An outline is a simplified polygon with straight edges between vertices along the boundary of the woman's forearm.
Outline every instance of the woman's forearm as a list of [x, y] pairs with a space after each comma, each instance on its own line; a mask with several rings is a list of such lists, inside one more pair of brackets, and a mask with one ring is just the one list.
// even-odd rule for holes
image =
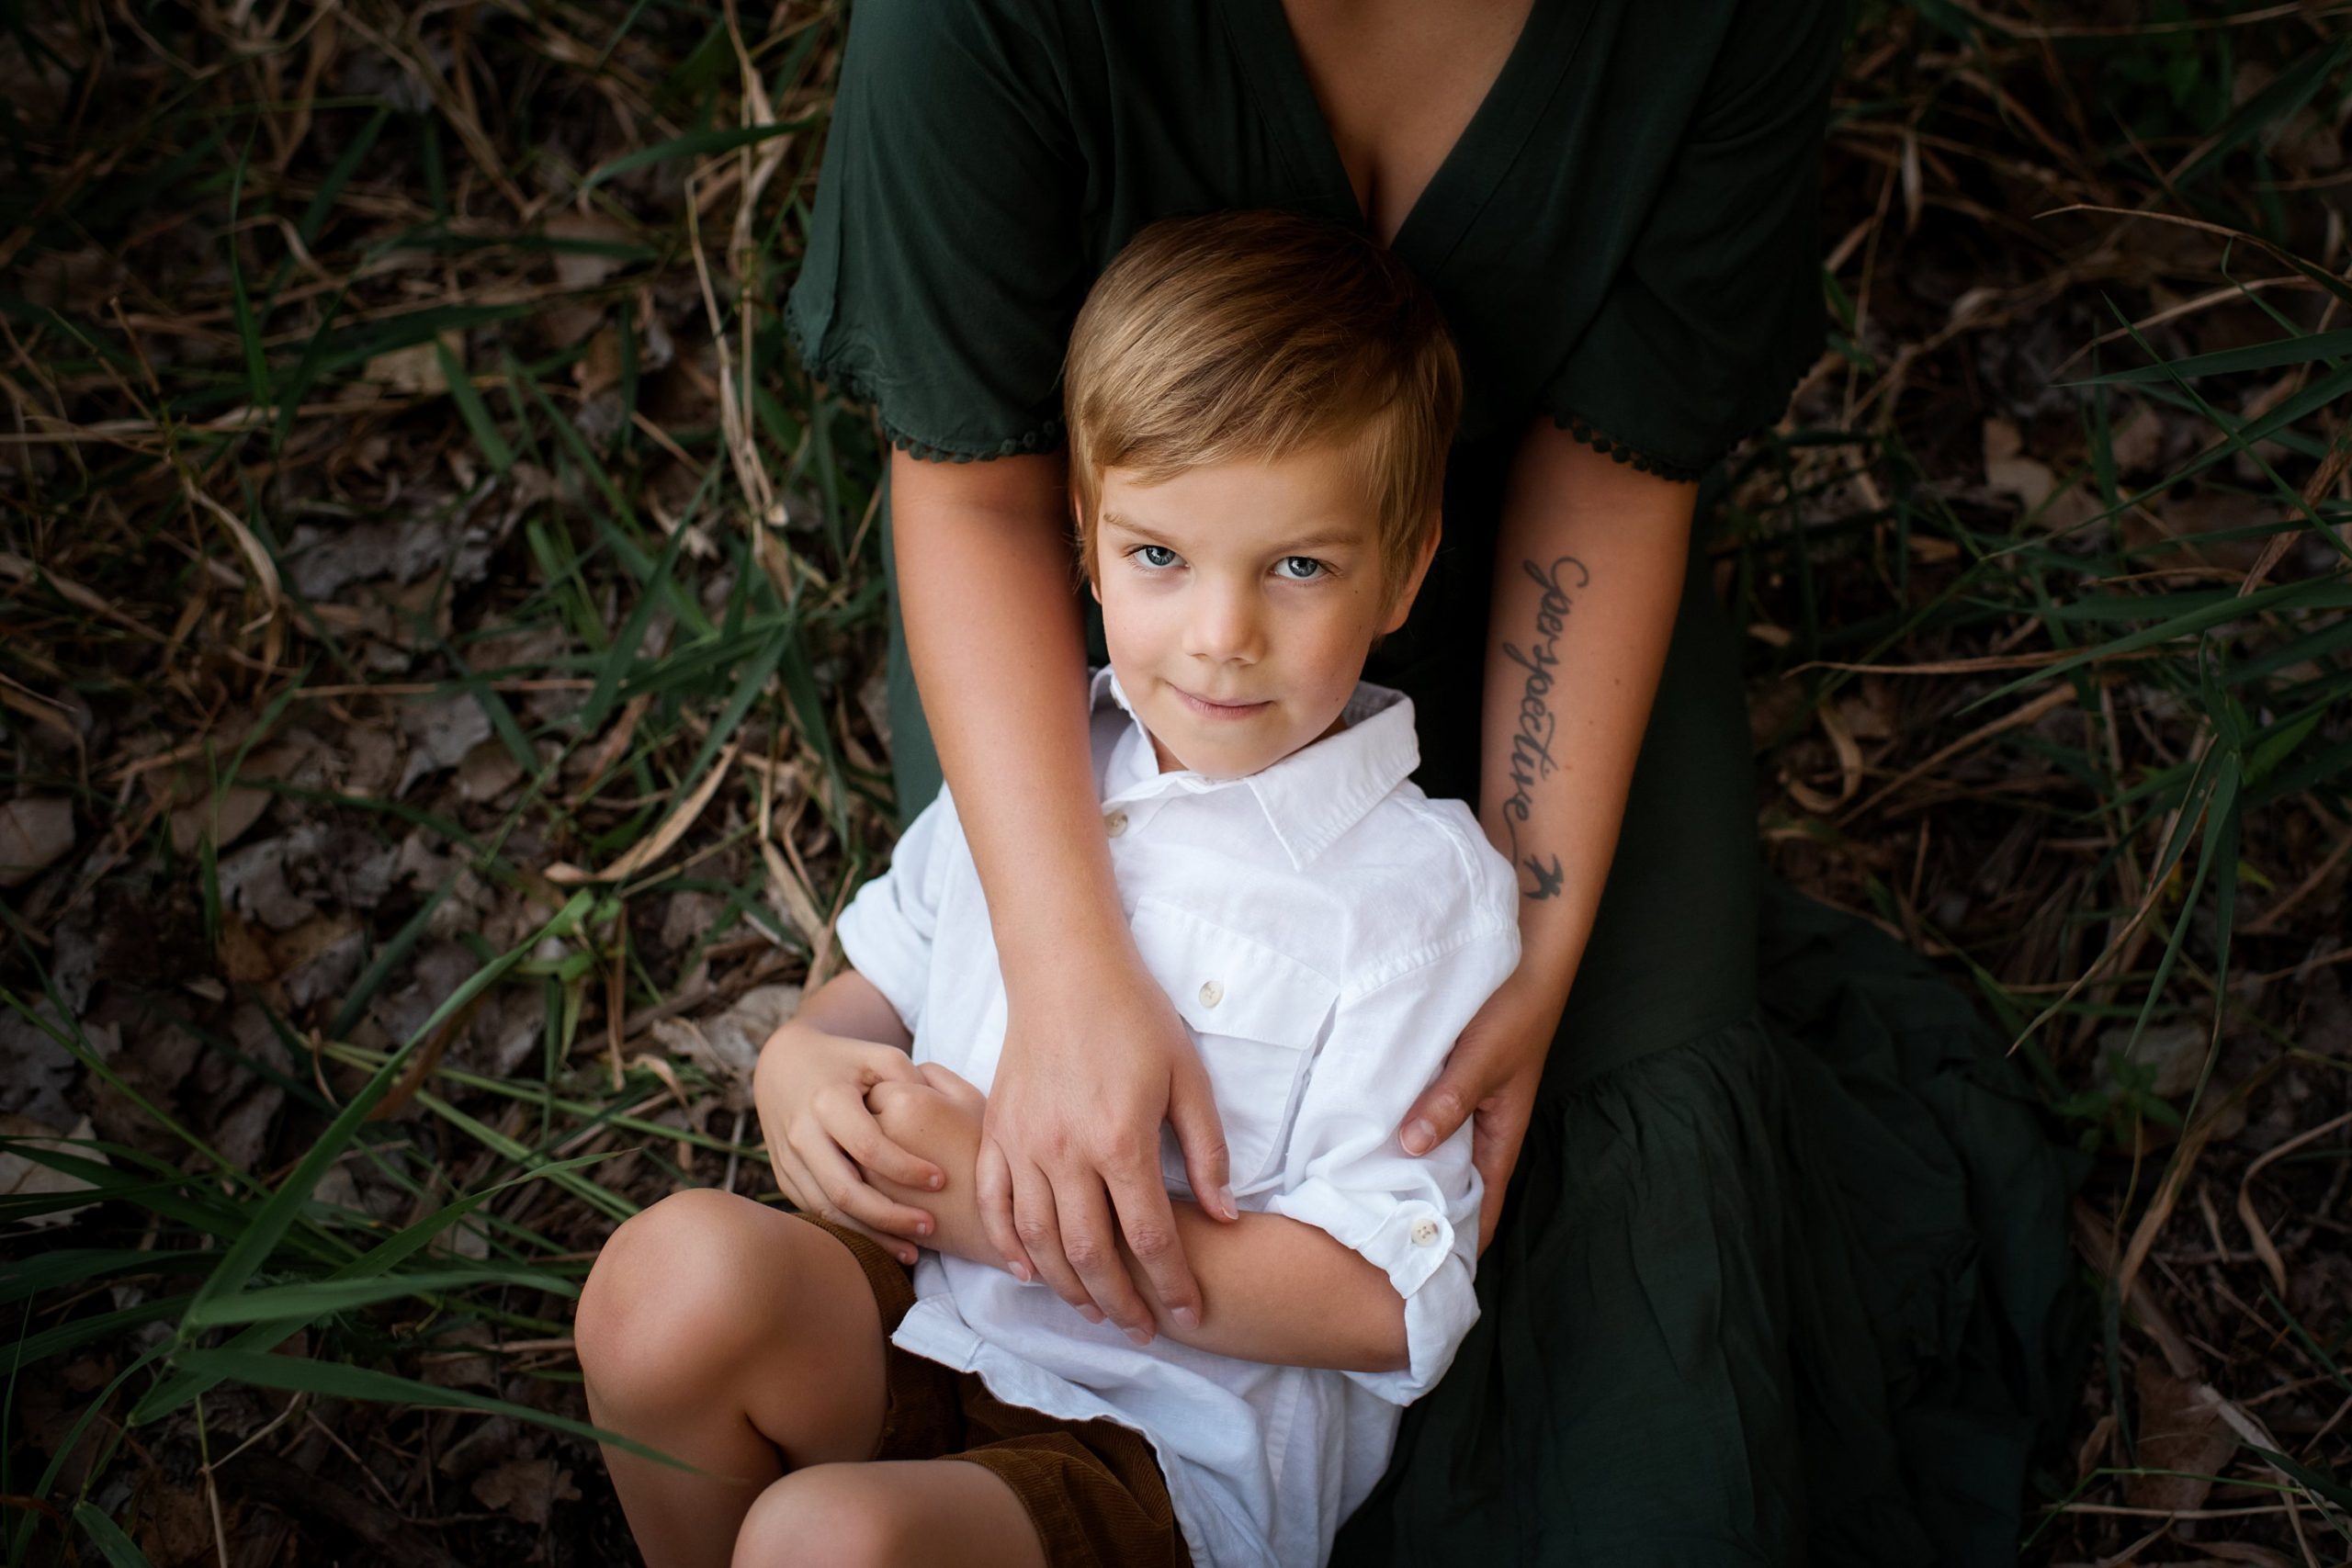
[[1069, 538], [1064, 457], [1058, 454], [1017, 456], [967, 464], [932, 463], [894, 452], [891, 474], [896, 570], [908, 648], [933, 739], [985, 888], [1024, 888], [1022, 899], [990, 898], [992, 928], [1010, 984], [1061, 958], [1099, 949], [1104, 926], [1124, 929], [1106, 841], [1098, 830], [1087, 737], [1085, 651]]
[[1564, 1003], [1583, 953], [1617, 842], [1634, 769], [1671, 639], [1687, 560], [1696, 486], [1647, 476], [1594, 451], [1540, 416], [1513, 465], [1497, 547], [1482, 726], [1482, 826], [1516, 867], [1521, 896], [1522, 968]]
[[1195, 1191], [1216, 1196], [1229, 1185], [1225, 1145], [1205, 1076], [1174, 1009], [1143, 966], [1122, 908], [1092, 777], [1083, 651], [1060, 456], [935, 465], [894, 453], [891, 474], [899, 602], [917, 683], [986, 895], [1010, 1011], [979, 1175], [981, 1213], [1000, 1258], [1043, 1280], [1065, 1300], [1148, 1338], [1153, 1317], [1116, 1257], [1122, 1237], [1143, 1257], [1159, 1299], [1189, 1318], [1201, 1309], [1155, 1162], [1161, 1124], [1173, 1126]]

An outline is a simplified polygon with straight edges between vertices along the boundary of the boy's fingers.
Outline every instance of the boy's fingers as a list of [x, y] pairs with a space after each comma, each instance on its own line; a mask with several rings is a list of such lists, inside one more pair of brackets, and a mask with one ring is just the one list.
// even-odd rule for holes
[[[1158, 1326], [1147, 1303], [1139, 1295], [1120, 1248], [1119, 1219], [1107, 1198], [1101, 1176], [1083, 1170], [1055, 1190], [1062, 1249], [1093, 1306], [1138, 1345], [1148, 1344]], [[1154, 1188], [1164, 1208], [1167, 1194], [1154, 1183]], [[1148, 1235], [1151, 1234], [1150, 1221], [1141, 1222]]]
[[860, 1168], [907, 1188], [936, 1190], [944, 1186], [944, 1174], [938, 1166], [906, 1150], [882, 1132], [878, 1122], [861, 1103], [853, 1111], [841, 1113], [837, 1122], [828, 1122], [827, 1131]]
[[900, 1244], [927, 1235], [932, 1228], [931, 1216], [920, 1209], [893, 1201], [865, 1182], [840, 1148], [828, 1143], [824, 1148], [804, 1152], [812, 1176], [820, 1191], [820, 1215], [836, 1223], [856, 1223], [894, 1236]]
[[868, 1079], [867, 1088], [877, 1082], [891, 1080], [917, 1083], [923, 1082], [922, 1070], [912, 1060], [909, 1053], [888, 1045], [876, 1044], [864, 1055], [863, 1062]]
[[1014, 1231], [1011, 1169], [1002, 1149], [984, 1134], [976, 1164], [975, 1190], [984, 1231], [1012, 1273], [1024, 1283], [1035, 1276], [1035, 1269]]
[[[1180, 1070], [1172, 1079], [1168, 1114], [1185, 1160], [1187, 1179], [1204, 1211], [1217, 1220], [1231, 1220], [1238, 1217], [1230, 1187], [1229, 1152], [1206, 1073], [1194, 1057], [1191, 1071]], [[1114, 1190], [1122, 1215], [1130, 1213], [1125, 1198]], [[1163, 1292], [1161, 1300], [1172, 1308], [1175, 1303]]]
[[841, 1226], [865, 1235], [880, 1246], [903, 1264], [911, 1267], [918, 1258], [918, 1248], [900, 1238], [879, 1232], [851, 1218], [845, 1216], [831, 1222]]
[[[1200, 1293], [1176, 1230], [1173, 1209], [1155, 1162], [1140, 1176], [1131, 1176], [1118, 1184], [1112, 1192], [1127, 1245], [1149, 1283], [1153, 1294], [1178, 1325], [1189, 1329], [1199, 1325], [1202, 1308]], [[1144, 1313], [1147, 1327], [1152, 1325], [1148, 1309], [1138, 1296], [1136, 1305]], [[1133, 1286], [1122, 1260], [1118, 1270], [1122, 1282]]]
[[780, 1140], [770, 1146], [770, 1163], [781, 1191], [795, 1209], [810, 1213], [816, 1213], [816, 1197], [814, 1182], [808, 1174], [805, 1164], [788, 1144]]
[[786, 1145], [780, 1150], [772, 1150], [772, 1164], [777, 1168], [779, 1186], [795, 1209], [808, 1214], [830, 1218], [831, 1222], [867, 1236], [910, 1268], [917, 1259], [917, 1247], [899, 1237], [885, 1235], [842, 1213], [826, 1217], [818, 1184], [798, 1156]]
[[927, 1063], [918, 1066], [923, 1082], [948, 1098], [967, 1113], [977, 1116], [984, 1112], [986, 1099], [978, 1089], [951, 1069], [936, 1063]]

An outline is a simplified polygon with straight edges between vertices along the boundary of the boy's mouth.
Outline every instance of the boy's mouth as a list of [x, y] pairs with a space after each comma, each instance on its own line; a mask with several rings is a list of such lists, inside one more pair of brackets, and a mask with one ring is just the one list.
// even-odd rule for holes
[[1198, 696], [1182, 688], [1171, 685], [1170, 689], [1193, 711], [1204, 717], [1233, 719], [1250, 716], [1271, 706], [1271, 702], [1221, 702]]

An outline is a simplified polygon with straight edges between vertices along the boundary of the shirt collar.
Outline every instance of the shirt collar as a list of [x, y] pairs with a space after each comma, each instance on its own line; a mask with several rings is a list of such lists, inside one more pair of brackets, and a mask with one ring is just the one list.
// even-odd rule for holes
[[1243, 788], [1254, 798], [1295, 870], [1304, 867], [1336, 841], [1410, 775], [1419, 761], [1411, 701], [1396, 690], [1360, 681], [1343, 713], [1343, 728], [1256, 773], [1230, 780], [1214, 780], [1190, 770], [1161, 773], [1152, 740], [1111, 666], [1096, 671], [1091, 687], [1091, 708], [1097, 713], [1114, 704], [1129, 719], [1106, 761], [1102, 787], [1104, 805], [1178, 792], [1200, 795]]

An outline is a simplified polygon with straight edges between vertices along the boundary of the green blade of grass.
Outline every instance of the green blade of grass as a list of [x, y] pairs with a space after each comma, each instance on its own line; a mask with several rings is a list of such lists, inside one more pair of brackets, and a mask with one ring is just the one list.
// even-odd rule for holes
[[129, 1273], [151, 1273], [209, 1268], [212, 1258], [209, 1253], [190, 1251], [159, 1251], [133, 1248], [95, 1248], [73, 1247], [52, 1249], [41, 1254], [0, 1264], [0, 1305], [25, 1300], [50, 1290], [80, 1285]]
[[227, 227], [225, 236], [232, 284], [233, 317], [243, 352], [252, 405], [255, 410], [270, 407], [273, 396], [272, 379], [257, 321], [253, 311], [240, 256], [238, 219], [240, 203], [252, 145], [250, 135], [239, 154], [232, 174]]
[[454, 403], [492, 470], [503, 476], [512, 468], [515, 456], [498, 430], [465, 367], [449, 348], [445, 338], [435, 338], [435, 344], [437, 359]]
[[[328, 1276], [330, 1281], [370, 1278], [385, 1273], [428, 1245], [432, 1239], [500, 1193], [552, 1173], [572, 1170], [612, 1156], [600, 1152], [538, 1166], [514, 1178], [456, 1201], [420, 1220]], [[132, 1427], [153, 1421], [205, 1393], [220, 1380], [217, 1376], [192, 1371], [176, 1362], [170, 1373], [149, 1390], [126, 1418]], [[263, 1355], [293, 1335], [300, 1324], [256, 1325], [231, 1337], [222, 1348]]]
[[216, 1375], [217, 1380], [288, 1392], [303, 1392], [352, 1400], [433, 1408], [452, 1406], [498, 1416], [601, 1443], [676, 1469], [700, 1473], [695, 1467], [627, 1437], [549, 1412], [478, 1393], [353, 1366], [290, 1357], [224, 1349], [187, 1351], [180, 1359], [192, 1369]]
[[1, 1353], [12, 1377], [45, 1359], [129, 1329], [168, 1319], [183, 1310], [194, 1299], [192, 1294], [182, 1294], [142, 1303], [105, 1313], [71, 1320], [43, 1332], [28, 1335]]
[[619, 156], [594, 171], [582, 184], [583, 192], [634, 170], [673, 159], [699, 157], [748, 146], [820, 123], [824, 116], [815, 115], [758, 126], [714, 129], [693, 132]]
[[[481, 994], [548, 937], [573, 931], [594, 903], [593, 894], [574, 894], [551, 919], [516, 947], [483, 967], [455, 990], [352, 1099], [285, 1181], [258, 1211], [197, 1294], [196, 1305], [204, 1305], [242, 1290], [276, 1248], [329, 1165], [337, 1159], [367, 1117], [390, 1089], [411, 1052], [446, 1020]], [[192, 1327], [183, 1323], [183, 1338]]]
[[2052, 383], [2060, 387], [2160, 383], [2184, 378], [2225, 374], [2280, 367], [2352, 355], [2352, 328], [2291, 337], [2091, 377], [2082, 381]]
[[2340, 577], [2275, 584], [2241, 596], [2225, 592], [2184, 613], [2109, 642], [2086, 648], [2017, 679], [1999, 684], [1956, 710], [1963, 714], [2017, 692], [2091, 663], [2157, 645], [2226, 624], [2282, 605], [2302, 610], [2352, 606], [2352, 582]]
[[425, 1298], [489, 1284], [516, 1285], [576, 1299], [578, 1287], [553, 1276], [527, 1269], [474, 1267], [467, 1269], [351, 1278], [253, 1289], [191, 1307], [187, 1318], [191, 1326], [204, 1327], [285, 1321], [307, 1322], [324, 1315], [407, 1297]]
[[76, 1503], [73, 1512], [74, 1519], [114, 1568], [153, 1568], [150, 1561], [109, 1517], [86, 1500]]

